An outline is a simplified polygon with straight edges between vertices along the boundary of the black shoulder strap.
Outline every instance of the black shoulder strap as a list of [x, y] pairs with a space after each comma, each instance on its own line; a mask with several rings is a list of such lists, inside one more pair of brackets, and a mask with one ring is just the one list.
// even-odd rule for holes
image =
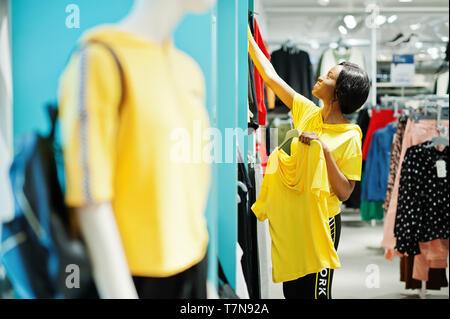
[[90, 44], [97, 44], [103, 47], [110, 53], [114, 60], [116, 64], [119, 74], [121, 85], [122, 90], [119, 105], [119, 114], [121, 114], [123, 106], [125, 99], [126, 92], [125, 87], [125, 81], [124, 70], [117, 54], [111, 46], [101, 41], [95, 40], [90, 40], [79, 49], [83, 49], [87, 48]]

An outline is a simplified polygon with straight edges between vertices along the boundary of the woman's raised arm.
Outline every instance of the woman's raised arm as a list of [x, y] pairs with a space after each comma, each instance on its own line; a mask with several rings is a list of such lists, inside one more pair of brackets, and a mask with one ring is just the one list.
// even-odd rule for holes
[[255, 65], [258, 70], [264, 81], [289, 109], [291, 109], [293, 104], [294, 97], [296, 92], [278, 75], [270, 62], [259, 48], [252, 35], [250, 29], [248, 29], [249, 53]]

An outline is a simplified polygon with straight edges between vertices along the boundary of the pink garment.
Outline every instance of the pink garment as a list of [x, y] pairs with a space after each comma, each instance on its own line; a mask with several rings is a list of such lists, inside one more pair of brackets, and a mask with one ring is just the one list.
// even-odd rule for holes
[[419, 246], [421, 251], [421, 254], [415, 256], [414, 260], [413, 273], [413, 279], [424, 281], [428, 281], [429, 268], [439, 268], [437, 269], [447, 268], [447, 260], [449, 252], [449, 239], [437, 239], [427, 242], [419, 242]]
[[[402, 144], [402, 149], [396, 174], [395, 181], [388, 210], [385, 215], [384, 228], [384, 233], [382, 242], [382, 246], [385, 247], [385, 253], [384, 257], [389, 260], [392, 260], [394, 256], [395, 239], [394, 234], [394, 230], [397, 208], [398, 194], [402, 164], [405, 155], [408, 148], [415, 145], [421, 144], [439, 135], [437, 128], [437, 120], [422, 120], [416, 124], [413, 120], [409, 119], [407, 123]], [[448, 127], [449, 125], [448, 119], [447, 121], [442, 121], [442, 125]]]

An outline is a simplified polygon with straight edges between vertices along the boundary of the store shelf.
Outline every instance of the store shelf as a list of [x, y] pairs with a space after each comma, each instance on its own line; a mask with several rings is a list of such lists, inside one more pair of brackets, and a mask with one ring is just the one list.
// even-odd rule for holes
[[[427, 62], [432, 61], [434, 60], [430, 57], [415, 57], [414, 60], [414, 62]], [[392, 63], [392, 58], [387, 58], [385, 59], [377, 59], [377, 63]]]
[[[403, 87], [394, 86], [393, 87], [391, 82], [380, 82], [382, 83], [377, 83], [377, 88], [386, 88], [399, 89]], [[422, 82], [424, 83], [420, 83], [420, 82], [418, 83], [414, 83], [416, 84], [412, 87], [404, 87], [405, 89], [412, 88], [423, 88], [428, 87], [429, 84]]]

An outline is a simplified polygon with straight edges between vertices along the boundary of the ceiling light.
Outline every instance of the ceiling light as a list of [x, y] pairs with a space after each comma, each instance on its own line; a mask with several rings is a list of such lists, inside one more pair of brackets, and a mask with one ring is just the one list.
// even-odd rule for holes
[[386, 17], [382, 15], [378, 15], [376, 18], [376, 24], [379, 26], [385, 23], [387, 19]]
[[411, 2], [414, 0], [399, 0], [399, 2], [406, 3]]
[[330, 0], [318, 0], [319, 5], [323, 6], [327, 6], [329, 4]]
[[448, 42], [449, 41], [449, 37], [445, 36], [441, 37], [441, 40], [444, 42]]
[[393, 15], [389, 17], [387, 21], [389, 22], [387, 23], [391, 23], [395, 22], [398, 18], [398, 17], [397, 15]]
[[344, 35], [346, 35], [348, 33], [346, 28], [344, 26], [340, 25], [338, 28], [340, 33]]
[[344, 22], [349, 29], [354, 29], [356, 27], [357, 23], [357, 22], [354, 16], [352, 15], [348, 15], [344, 17]]
[[317, 41], [313, 40], [310, 42], [310, 44], [312, 49], [319, 49], [320, 47], [320, 45]]
[[419, 29], [421, 26], [419, 22], [418, 24], [414, 24], [410, 25], [411, 30], [415, 31]]
[[331, 47], [329, 48], [335, 49], [339, 46], [338, 45], [336, 42], [332, 42], [332, 44], [331, 42], [329, 46]]
[[434, 47], [427, 49], [428, 54], [433, 55], [438, 55], [439, 53], [439, 49], [435, 47]]
[[423, 47], [423, 43], [421, 42], [416, 42], [415, 45], [416, 48], [419, 49]]

